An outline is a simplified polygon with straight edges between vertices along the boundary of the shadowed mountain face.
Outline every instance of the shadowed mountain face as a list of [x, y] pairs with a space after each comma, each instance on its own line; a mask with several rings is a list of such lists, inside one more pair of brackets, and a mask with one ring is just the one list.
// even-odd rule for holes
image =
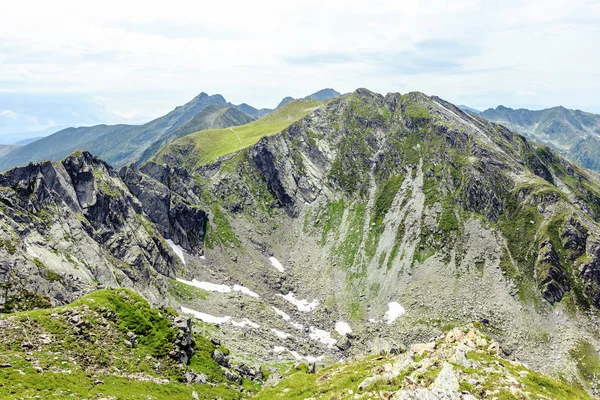
[[248, 109], [248, 105], [236, 106], [229, 103], [220, 95], [210, 96], [202, 92], [201, 94], [183, 106], [178, 107], [166, 115], [143, 125], [101, 125], [89, 127], [68, 128], [17, 149], [11, 154], [0, 159], [0, 170], [24, 164], [31, 161], [59, 160], [76, 150], [88, 150], [101, 157], [113, 165], [118, 166], [137, 161], [144, 153], [146, 158], [163, 143], [193, 132], [197, 129], [218, 128], [226, 126], [246, 123], [256, 118], [240, 110]]
[[[589, 389], [595, 383], [579, 370], [576, 353], [598, 346], [600, 295], [600, 182], [595, 174], [567, 160], [548, 147], [539, 146], [499, 125], [466, 113], [446, 101], [419, 93], [382, 95], [361, 89], [323, 103], [311, 100], [292, 101], [261, 120], [221, 130], [201, 131], [173, 141], [148, 163], [123, 167], [118, 173], [98, 159], [86, 153], [72, 155], [60, 163], [32, 164], [0, 174], [2, 191], [0, 260], [9, 282], [13, 303], [38, 305], [61, 304], [99, 285], [135, 287], [155, 303], [165, 302], [204, 321], [219, 324], [218, 335], [228, 338], [232, 350], [258, 360], [336, 360], [370, 353], [399, 352], [403, 344], [426, 342], [453, 327], [476, 323], [493, 333], [510, 355], [545, 371], [564, 373]], [[182, 294], [176, 284], [210, 291], [204, 296]]]
[[481, 112], [480, 116], [488, 120], [502, 124], [515, 132], [520, 133], [537, 142], [551, 147], [573, 161], [588, 168], [598, 171], [600, 170], [600, 116], [578, 110], [572, 110], [561, 107], [555, 107], [543, 110], [534, 111], [525, 109], [515, 109], [500, 106], [495, 109], [489, 109]]

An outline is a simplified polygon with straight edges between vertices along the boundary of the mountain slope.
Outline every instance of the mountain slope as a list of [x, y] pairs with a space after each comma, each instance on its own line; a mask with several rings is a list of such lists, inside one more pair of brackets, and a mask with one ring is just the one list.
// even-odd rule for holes
[[[154, 302], [160, 303], [169, 289], [168, 277], [173, 278], [183, 266], [163, 236], [183, 246], [201, 248], [206, 222], [206, 214], [167, 189], [158, 182], [147, 181], [155, 196], [151, 205], [140, 202], [120, 179], [117, 172], [101, 160], [86, 152], [78, 152], [58, 163], [44, 162], [10, 170], [0, 176], [0, 221], [3, 227], [0, 233], [0, 280], [3, 288], [0, 309], [5, 312], [64, 304], [100, 287], [128, 287], [137, 289]], [[149, 220], [148, 212], [160, 223], [155, 224]], [[165, 214], [163, 219], [156, 217]]]
[[166, 144], [191, 133], [197, 132], [202, 130], [223, 128], [242, 125], [249, 123], [256, 119], [234, 107], [226, 107], [215, 105], [205, 107], [201, 110], [190, 120], [185, 124], [174, 131], [163, 136], [148, 147], [143, 153], [137, 161], [138, 164], [145, 162], [157, 153]]
[[12, 151], [19, 147], [20, 146], [10, 145], [0, 145], [0, 158], [5, 156]]
[[275, 134], [286, 128], [292, 123], [307, 115], [319, 106], [320, 102], [312, 100], [303, 100], [289, 103], [264, 117], [260, 119], [245, 125], [215, 130], [205, 130], [191, 134], [173, 142], [162, 148], [155, 158], [156, 161], [164, 163], [192, 168], [196, 165], [204, 164], [215, 160], [219, 157], [233, 152], [256, 143], [263, 136]]
[[[188, 127], [195, 130], [194, 125], [198, 126], [217, 127], [225, 126], [228, 118], [234, 122], [240, 122], [240, 114], [232, 118], [228, 115], [216, 113], [213, 107], [210, 113], [198, 114], [206, 107], [211, 106], [232, 107], [245, 109], [248, 105], [240, 106], [235, 106], [229, 103], [220, 95], [209, 95], [202, 93], [184, 105], [177, 107], [169, 113], [143, 125], [99, 125], [90, 127], [70, 128], [65, 129], [18, 149], [8, 156], [0, 160], [0, 170], [24, 164], [31, 161], [54, 160], [59, 160], [76, 150], [88, 150], [101, 157], [112, 165], [119, 166], [135, 161], [142, 155], [145, 150], [158, 140], [178, 130], [190, 121], [192, 125]], [[191, 130], [177, 133], [176, 136], [195, 131]], [[241, 114], [242, 121], [249, 120], [248, 116]], [[206, 118], [208, 122], [200, 123], [201, 118]], [[191, 122], [194, 117], [197, 117], [195, 121]]]
[[503, 357], [499, 344], [475, 328], [456, 328], [428, 343], [414, 344], [409, 350], [401, 349], [402, 354], [389, 356], [381, 355], [332, 365], [314, 373], [309, 373], [306, 369], [298, 368], [287, 371], [285, 378], [275, 386], [266, 388], [258, 394], [257, 399], [304, 399], [308, 396], [319, 395], [337, 399], [372, 398], [409, 399], [470, 399], [485, 398], [518, 399], [526, 398], [581, 399], [593, 399], [588, 393], [563, 381], [552, 379], [532, 370], [521, 363], [508, 360]]
[[563, 107], [555, 107], [543, 110], [535, 111], [524, 109], [515, 110], [507, 107], [500, 106], [495, 109], [487, 109], [479, 115], [488, 120], [505, 125], [511, 130], [525, 135], [529, 138], [539, 143], [550, 146], [568, 158], [586, 167], [597, 171], [600, 170], [600, 116], [578, 110], [570, 110]]
[[[308, 100], [316, 100], [322, 102], [341, 96], [341, 94], [333, 89], [327, 88], [329, 89], [322, 89], [314, 93], [303, 98], [303, 99]], [[281, 100], [276, 109], [278, 109], [292, 101], [297, 100], [289, 96], [287, 96]], [[299, 100], [301, 99], [296, 99]]]
[[[226, 373], [242, 378], [233, 368], [223, 368], [210, 356], [217, 348], [208, 338], [197, 332], [202, 329], [188, 319], [177, 316], [176, 311], [170, 308], [154, 309], [140, 295], [128, 290], [101, 290], [87, 296], [68, 306], [0, 317], [3, 334], [0, 340], [0, 396], [4, 399], [18, 399], [32, 397], [50, 398], [57, 397], [82, 399], [91, 397], [139, 399], [158, 398], [181, 399], [239, 399], [247, 396], [248, 391], [261, 387], [244, 375], [242, 383], [227, 380]], [[217, 346], [225, 352], [225, 347]]]
[[333, 89], [329, 88], [325, 88], [327, 89], [322, 89], [312, 94], [305, 97], [305, 99], [309, 99], [321, 101], [322, 102], [341, 96], [341, 93], [338, 92]]
[[[121, 187], [127, 201], [123, 206], [150, 222], [157, 247], [167, 238], [173, 241], [173, 251], [152, 252], [152, 246], [140, 246], [129, 237], [142, 229], [130, 217], [131, 231], [115, 217], [85, 210], [76, 212], [99, 227], [93, 239], [106, 259], [107, 250], [121, 249], [117, 255], [141, 254], [133, 269], [116, 264], [112, 273], [141, 271], [139, 283], [100, 277], [109, 284], [138, 287], [153, 303], [163, 301], [196, 318], [214, 326], [217, 339], [227, 339], [228, 347], [240, 357], [274, 363], [302, 361], [329, 363], [367, 354], [396, 353], [405, 346], [426, 342], [452, 328], [477, 323], [501, 343], [505, 354], [555, 377], [560, 375], [591, 392], [599, 388], [594, 368], [588, 369], [580, 361], [597, 359], [600, 294], [600, 183], [597, 175], [564, 159], [549, 148], [535, 145], [504, 127], [467, 114], [444, 100], [419, 93], [381, 95], [361, 89], [321, 105], [303, 101], [290, 103], [275, 113], [239, 128], [198, 132], [173, 142], [151, 162], [107, 173], [111, 181], [78, 178], [89, 168], [66, 168], [69, 185], [87, 204], [91, 186]], [[31, 299], [39, 292], [61, 305], [60, 293], [70, 293], [69, 287], [46, 291], [54, 277], [43, 268], [35, 272], [33, 257], [52, 267], [53, 251], [77, 246], [60, 240], [68, 232], [61, 216], [86, 240], [76, 215], [63, 206], [53, 213], [49, 230], [33, 233], [29, 221], [39, 222], [39, 206], [74, 198], [57, 191], [35, 190], [57, 180], [35, 165], [1, 174], [6, 200], [3, 221], [18, 235], [4, 236], [0, 256], [25, 277], [35, 277], [34, 283], [23, 282]], [[81, 272], [72, 265], [68, 271], [75, 276]], [[74, 254], [87, 251], [83, 244]], [[149, 241], [142, 231], [141, 243]]]
[[[569, 162], [547, 148], [536, 146], [501, 126], [467, 114], [443, 100], [418, 93], [379, 95], [362, 89], [324, 105], [279, 134], [262, 138], [254, 145], [208, 165], [212, 158], [181, 151], [167, 163], [180, 162], [190, 170], [210, 210], [211, 220], [206, 239], [206, 258], [219, 272], [212, 280], [238, 279], [258, 294], [275, 293], [316, 302], [316, 309], [293, 316], [302, 323], [333, 333], [336, 321], [347, 321], [360, 340], [352, 340], [350, 351], [359, 354], [379, 346], [371, 340], [379, 331], [395, 341], [413, 342], [437, 334], [442, 327], [483, 320], [499, 333], [514, 355], [548, 372], [560, 368], [576, 373], [573, 360], [569, 366], [551, 361], [550, 348], [540, 345], [541, 337], [552, 336], [553, 350], [568, 360], [577, 339], [598, 345], [593, 332], [597, 332], [600, 275], [595, 272], [600, 255], [600, 186], [597, 176]], [[270, 265], [269, 257], [276, 257], [284, 268], [283, 274]], [[237, 265], [252, 266], [253, 275], [239, 269]], [[209, 140], [200, 152], [211, 152]], [[395, 308], [401, 317], [389, 318]]]

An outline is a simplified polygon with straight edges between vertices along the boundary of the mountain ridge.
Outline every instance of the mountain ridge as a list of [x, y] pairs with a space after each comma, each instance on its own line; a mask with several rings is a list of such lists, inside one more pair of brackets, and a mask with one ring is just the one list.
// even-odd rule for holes
[[[591, 358], [596, 348], [600, 305], [600, 182], [598, 175], [574, 164], [547, 147], [537, 145], [499, 125], [468, 114], [440, 98], [417, 92], [380, 94], [360, 89], [307, 110], [277, 129], [252, 132], [250, 145], [209, 149], [214, 140], [204, 142], [201, 150], [213, 155], [202, 158], [192, 151], [178, 153], [178, 158], [122, 167], [118, 173], [86, 153], [72, 155], [61, 164], [33, 164], [0, 175], [3, 194], [2, 222], [12, 229], [1, 232], [0, 259], [9, 261], [10, 270], [36, 279], [22, 282], [29, 298], [63, 304], [60, 293], [69, 293], [52, 272], [68, 283], [87, 270], [68, 261], [65, 250], [77, 261], [79, 249], [64, 236], [83, 239], [107, 259], [109, 254], [130, 266], [117, 262], [83, 281], [90, 291], [96, 278], [105, 285], [133, 286], [154, 301], [163, 301], [207, 324], [216, 324], [233, 352], [269, 362], [331, 362], [367, 354], [392, 353], [416, 343], [426, 343], [450, 329], [476, 322], [494, 334], [509, 355], [556, 377], [559, 373], [590, 392], [598, 389], [598, 380], [578, 367], [579, 342]], [[174, 285], [208, 291], [208, 295], [172, 296]], [[107, 202], [127, 211], [119, 217], [106, 214]], [[139, 232], [139, 246], [121, 230]], [[60, 198], [71, 199], [71, 206], [56, 200]], [[33, 256], [48, 268], [37, 266]]]
[[550, 146], [568, 158], [586, 167], [596, 171], [600, 170], [600, 164], [598, 160], [600, 153], [600, 116], [579, 110], [571, 110], [561, 106], [539, 110], [517, 109], [501, 106], [494, 109], [488, 109], [480, 113], [483, 118], [506, 125], [510, 129], [542, 144]]

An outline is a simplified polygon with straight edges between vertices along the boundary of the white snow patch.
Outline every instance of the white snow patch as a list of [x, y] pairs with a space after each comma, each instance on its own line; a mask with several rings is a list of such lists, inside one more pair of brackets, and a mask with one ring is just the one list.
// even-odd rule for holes
[[275, 346], [272, 350], [276, 353], [282, 353], [288, 351], [289, 351], [292, 356], [297, 360], [299, 361], [301, 360], [305, 360], [309, 362], [316, 362], [320, 361], [324, 359], [323, 355], [318, 357], [307, 355], [309, 356], [304, 356], [300, 355], [297, 351], [291, 351], [285, 347], [281, 346]]
[[260, 326], [246, 318], [239, 322], [234, 321], [230, 316], [218, 317], [208, 314], [191, 309], [185, 307], [181, 307], [181, 312], [192, 315], [198, 319], [208, 323], [215, 324], [219, 324], [230, 323], [234, 326], [243, 328], [247, 326], [254, 328], [260, 328]]
[[367, 320], [369, 321], [367, 322], [372, 323], [380, 323], [381, 321], [374, 318], [371, 318]]
[[301, 356], [298, 352], [294, 351], [289, 351], [296, 360], [301, 360], [303, 359], [309, 362], [317, 362], [323, 360], [324, 356], [315, 357], [313, 356], [307, 355], [309, 356]]
[[233, 287], [233, 290], [236, 291], [240, 292], [252, 297], [258, 298], [260, 297], [258, 294], [243, 286], [235, 284]]
[[274, 306], [272, 306], [272, 307], [276, 314], [277, 314], [282, 317], [285, 321], [289, 321], [290, 320], [290, 316], [288, 314]]
[[282, 339], [287, 339], [290, 335], [284, 332], [274, 328], [272, 328], [271, 331], [277, 336]]
[[344, 335], [352, 332], [352, 330], [349, 324], [343, 321], [337, 321], [335, 325], [335, 329], [339, 334], [343, 336]]
[[291, 325], [295, 328], [299, 330], [304, 330], [304, 326], [302, 324], [295, 322], [290, 322], [290, 326]]
[[332, 338], [330, 332], [316, 328], [310, 325], [309, 330], [309, 337], [313, 340], [318, 341], [323, 344], [327, 345], [329, 347], [334, 347], [332, 346], [336, 343], [336, 339]]
[[218, 317], [214, 316], [191, 309], [185, 307], [181, 307], [182, 312], [188, 314], [192, 315], [198, 319], [208, 323], [215, 324], [220, 324], [228, 322], [232, 319], [228, 316], [222, 317]]
[[292, 304], [296, 306], [299, 311], [309, 312], [315, 309], [319, 304], [319, 300], [315, 299], [309, 303], [308, 300], [302, 299], [300, 300], [295, 298], [293, 292], [289, 292], [286, 296], [280, 294], [276, 294], [283, 298]]
[[238, 322], [231, 320], [232, 325], [238, 327], [244, 327], [249, 326], [256, 329], [260, 328], [261, 327], [257, 324], [251, 321], [247, 318], [244, 318], [242, 321]]
[[243, 286], [235, 284], [233, 288], [227, 285], [221, 284], [217, 284], [208, 282], [200, 281], [193, 279], [192, 281], [188, 281], [183, 279], [177, 278], [177, 281], [199, 288], [207, 291], [224, 293], [228, 293], [232, 291], [237, 291], [252, 297], [259, 298], [260, 296], [256, 293], [249, 289]]
[[184, 257], [184, 251], [182, 247], [178, 245], [177, 245], [170, 239], [166, 239], [166, 242], [169, 244], [173, 251], [180, 259], [185, 266], [186, 263]]
[[195, 279], [188, 281], [183, 279], [177, 278], [177, 281], [208, 291], [227, 293], [231, 292], [231, 288], [226, 285], [216, 284], [208, 282], [202, 282]]
[[283, 273], [284, 272], [284, 268], [280, 262], [274, 257], [269, 257], [269, 259], [271, 263], [278, 271]]
[[206, 256], [202, 255], [199, 257], [204, 260], [206, 258], [204, 257]]
[[406, 311], [403, 306], [396, 302], [390, 302], [388, 305], [388, 311], [384, 314], [384, 318], [387, 320], [387, 324], [391, 324], [399, 317], [405, 314], [407, 312]]

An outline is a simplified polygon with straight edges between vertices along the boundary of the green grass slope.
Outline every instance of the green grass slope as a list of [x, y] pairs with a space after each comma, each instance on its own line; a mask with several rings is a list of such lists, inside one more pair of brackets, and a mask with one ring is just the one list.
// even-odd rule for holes
[[[203, 336], [195, 335], [195, 353], [187, 367], [168, 357], [177, 333], [169, 320], [177, 313], [170, 308], [154, 309], [139, 295], [129, 290], [99, 290], [67, 306], [3, 315], [0, 320], [0, 399], [45, 398], [95, 399], [100, 398], [127, 399], [192, 399], [194, 391], [199, 399], [236, 399], [242, 397], [240, 391], [229, 385], [221, 369], [210, 356], [215, 346]], [[183, 384], [181, 377], [186, 370], [207, 374], [210, 384]], [[127, 332], [135, 333], [137, 338], [135, 348], [126, 347]]]
[[323, 103], [313, 100], [300, 100], [291, 102], [260, 119], [244, 125], [227, 128], [200, 131], [186, 136], [171, 143], [163, 148], [151, 161], [159, 163], [165, 163], [183, 166], [189, 169], [194, 169], [199, 166], [214, 161], [219, 157], [229, 154], [254, 144], [262, 137], [276, 134], [280, 132], [318, 108]]
[[528, 368], [519, 362], [507, 360], [500, 355], [501, 350], [491, 337], [482, 333], [477, 328], [455, 328], [433, 342], [414, 345], [403, 354], [371, 356], [362, 359], [336, 363], [310, 374], [305, 363], [288, 370], [281, 381], [271, 387], [267, 387], [257, 395], [257, 399], [276, 399], [297, 400], [310, 398], [329, 399], [353, 399], [357, 398], [378, 399], [434, 399], [466, 398], [514, 400], [525, 399], [593, 399], [590, 395], [577, 384], [551, 378]]

